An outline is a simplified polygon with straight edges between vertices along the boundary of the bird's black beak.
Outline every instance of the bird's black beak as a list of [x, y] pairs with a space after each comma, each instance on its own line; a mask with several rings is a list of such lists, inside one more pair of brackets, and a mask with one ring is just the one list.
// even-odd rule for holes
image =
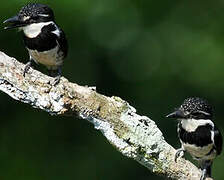
[[27, 24], [18, 17], [20, 16], [15, 15], [17, 16], [14, 16], [4, 21], [3, 23], [9, 23], [9, 25], [4, 27], [4, 29], [10, 29], [24, 26]]
[[180, 110], [177, 110], [171, 113], [166, 116], [168, 118], [185, 118], [185, 117], [184, 113]]

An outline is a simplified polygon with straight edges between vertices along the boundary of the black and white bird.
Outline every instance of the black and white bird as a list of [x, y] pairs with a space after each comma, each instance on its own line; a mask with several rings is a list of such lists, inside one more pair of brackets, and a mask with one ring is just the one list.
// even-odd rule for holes
[[29, 69], [33, 65], [33, 61], [38, 64], [41, 64], [47, 67], [50, 76], [56, 77], [54, 84], [56, 84], [60, 81], [61, 73], [61, 66], [62, 68], [64, 58], [67, 56], [68, 47], [66, 38], [64, 33], [55, 22], [54, 14], [51, 8], [46, 5], [42, 4], [34, 3], [29, 3], [21, 9], [17, 15], [6, 20], [2, 23], [9, 23], [9, 25], [5, 27], [5, 29], [18, 28], [23, 31], [23, 38], [25, 46], [29, 53], [30, 59], [28, 63], [26, 64], [23, 75], [25, 76]]
[[181, 148], [177, 150], [175, 157], [175, 162], [179, 156], [183, 156], [185, 151], [191, 154], [193, 158], [199, 161], [200, 167], [202, 170], [202, 174], [200, 180], [204, 180], [207, 177], [211, 177], [211, 169], [212, 163], [216, 156], [221, 154], [222, 148], [222, 136], [220, 132], [213, 121], [213, 115], [212, 108], [206, 100], [196, 97], [192, 97], [184, 100], [183, 104], [174, 112], [165, 117], [172, 118], [177, 118], [179, 121], [177, 130], [178, 134], [181, 144]]

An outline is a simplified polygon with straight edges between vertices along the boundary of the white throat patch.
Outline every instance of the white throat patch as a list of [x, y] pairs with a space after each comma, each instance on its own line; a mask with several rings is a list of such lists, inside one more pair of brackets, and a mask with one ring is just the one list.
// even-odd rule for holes
[[182, 129], [183, 127], [186, 131], [191, 132], [195, 131], [197, 128], [197, 127], [202, 125], [209, 124], [214, 128], [214, 124], [211, 120], [207, 119], [181, 119], [181, 120]]
[[41, 32], [41, 29], [45, 26], [50, 24], [54, 24], [54, 22], [52, 21], [49, 22], [35, 23], [25, 26], [21, 28], [24, 32], [25, 35], [30, 38], [34, 38], [38, 36]]

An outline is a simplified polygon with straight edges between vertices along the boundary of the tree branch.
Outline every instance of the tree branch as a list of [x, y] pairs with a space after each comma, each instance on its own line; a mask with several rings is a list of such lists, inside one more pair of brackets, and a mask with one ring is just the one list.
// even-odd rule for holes
[[154, 122], [149, 117], [138, 115], [135, 109], [126, 102], [118, 97], [107, 97], [96, 92], [93, 88], [80, 86], [70, 82], [63, 77], [57, 86], [51, 86], [53, 79], [31, 68], [24, 79], [23, 74], [24, 65], [23, 64], [1, 52], [0, 53], [0, 90], [6, 93], [14, 99], [31, 105], [32, 107], [44, 110], [52, 115], [77, 116], [94, 124], [94, 127], [102, 132], [109, 142], [119, 151], [124, 155], [137, 161], [150, 170], [155, 173], [172, 179], [185, 180], [196, 180], [200, 179], [201, 171], [187, 160], [180, 158], [176, 164], [174, 160], [175, 149], [165, 141], [163, 135]]

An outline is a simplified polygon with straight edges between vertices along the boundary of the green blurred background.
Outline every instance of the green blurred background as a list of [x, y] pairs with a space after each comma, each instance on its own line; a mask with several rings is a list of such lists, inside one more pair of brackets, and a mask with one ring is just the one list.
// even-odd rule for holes
[[[224, 92], [224, 19], [224, 1], [218, 0], [214, 1], [204, 0], [193, 1], [163, 0], [154, 1], [150, 0], [81, 0], [47, 1], [40, 2], [48, 5], [54, 10], [57, 22], [66, 33], [69, 43], [69, 54], [64, 64], [63, 75], [71, 81], [83, 85], [96, 86], [98, 92], [109, 96], [116, 95], [127, 101], [137, 109], [139, 114], [148, 116], [154, 120], [162, 131], [167, 141], [176, 148], [180, 146], [176, 132], [176, 121], [164, 118], [166, 114], [172, 111], [174, 107], [178, 107], [187, 96], [198, 96], [206, 98], [215, 108], [215, 120], [223, 133], [224, 124], [223, 120]], [[92, 124], [82, 120], [69, 117], [53, 117], [42, 111], [34, 109], [27, 105], [14, 101], [5, 94], [0, 93], [0, 180], [7, 180], [71, 180], [75, 179], [82, 180], [137, 180], [144, 180], [149, 179], [158, 180], [163, 178], [154, 175], [135, 161], [124, 157], [111, 146], [101, 134], [93, 128]], [[24, 63], [28, 61], [28, 54], [24, 47], [20, 33], [15, 30], [4, 31], [2, 23], [0, 29], [0, 50], [18, 59]], [[0, 5], [0, 22], [16, 14], [19, 9], [29, 1], [23, 0], [9, 0]], [[214, 162], [213, 173], [216, 180], [224, 179], [223, 166], [224, 155], [222, 155]], [[44, 68], [40, 67], [41, 72], [46, 72]]]

